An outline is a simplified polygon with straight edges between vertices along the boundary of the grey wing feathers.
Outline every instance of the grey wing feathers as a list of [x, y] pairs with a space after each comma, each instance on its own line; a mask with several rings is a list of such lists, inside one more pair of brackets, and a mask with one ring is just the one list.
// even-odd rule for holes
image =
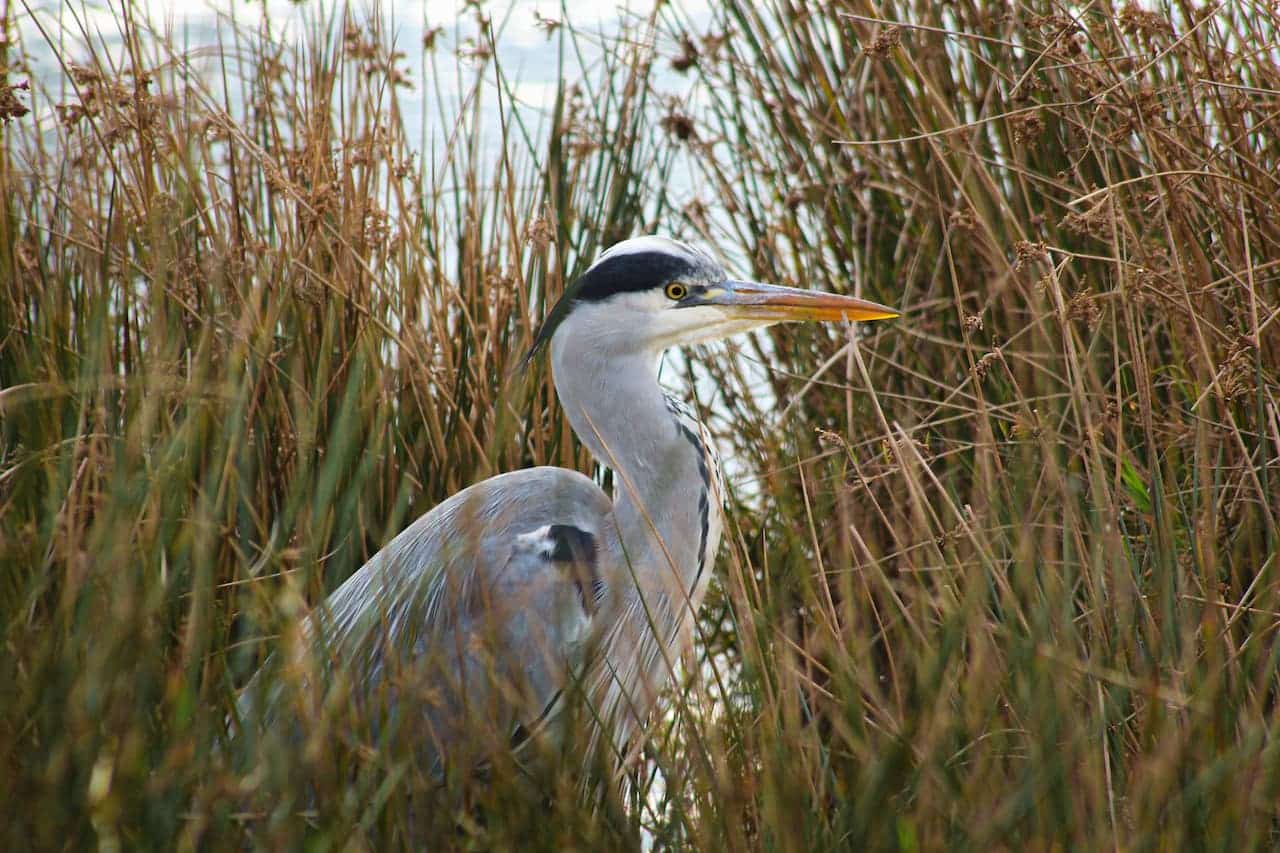
[[[616, 539], [611, 502], [599, 487], [577, 472], [543, 466], [496, 476], [463, 490], [416, 520], [334, 591], [308, 618], [307, 643], [323, 650], [321, 658], [348, 672], [354, 697], [380, 696], [387, 714], [400, 717], [412, 707], [429, 730], [437, 756], [455, 739], [463, 722], [472, 727], [479, 718], [494, 726], [495, 743], [505, 743], [513, 732], [531, 730], [552, 715], [570, 667], [575, 665], [601, 590], [600, 552]], [[256, 700], [247, 688], [241, 711]]]
[[599, 540], [587, 530], [568, 524], [552, 524], [519, 536], [511, 557], [497, 585], [498, 597], [509, 604], [495, 609], [503, 621], [500, 633], [505, 660], [520, 668], [517, 674], [504, 673], [499, 682], [522, 685], [525, 701], [515, 703], [511, 732], [514, 745], [543, 729], [557, 715], [564, 688], [580, 666], [597, 607], [593, 591], [600, 578], [598, 560]]

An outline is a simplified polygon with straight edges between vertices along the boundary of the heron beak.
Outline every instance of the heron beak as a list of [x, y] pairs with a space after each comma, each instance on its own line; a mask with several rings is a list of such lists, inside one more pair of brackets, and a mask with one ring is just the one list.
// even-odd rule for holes
[[867, 321], [899, 317], [899, 312], [889, 307], [863, 299], [825, 292], [805, 290], [761, 283], [729, 280], [718, 293], [709, 294], [704, 304], [720, 305], [747, 319], [776, 322], [797, 321]]

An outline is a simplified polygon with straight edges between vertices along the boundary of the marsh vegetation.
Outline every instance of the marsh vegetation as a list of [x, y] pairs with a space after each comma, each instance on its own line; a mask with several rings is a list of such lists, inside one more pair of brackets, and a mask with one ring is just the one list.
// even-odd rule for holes
[[[50, 39], [65, 74], [53, 89], [32, 80], [12, 24], [0, 46], [0, 812], [6, 848], [382, 847], [428, 832], [441, 847], [958, 848], [1270, 848], [1280, 842], [1280, 569], [1276, 559], [1280, 489], [1280, 17], [1273, 3], [724, 2], [694, 20], [676, 2], [631, 19], [610, 40], [547, 17], [564, 80], [542, 113], [518, 109], [493, 24], [505, 10], [468, 6], [475, 38], [401, 44], [379, 15], [317, 11], [304, 38], [285, 45], [256, 23], [227, 29], [210, 69], [126, 14], [115, 53]], [[900, 308], [902, 319], [865, 328], [781, 327], [667, 364], [666, 380], [699, 408], [733, 465], [726, 544], [684, 673], [621, 782], [569, 746], [533, 782], [509, 765], [439, 783], [345, 723], [341, 701], [310, 707], [326, 737], [264, 740], [248, 764], [222, 744], [237, 691], [271, 651], [299, 641], [298, 619], [418, 514], [483, 476], [538, 463], [593, 470], [557, 407], [545, 362], [517, 382], [514, 369], [550, 303], [605, 245], [647, 231], [709, 244], [743, 277], [855, 293]], [[442, 107], [432, 80], [460, 78], [477, 97]], [[406, 100], [423, 99], [430, 134], [401, 120]], [[501, 144], [481, 145], [480, 125], [496, 114]]]

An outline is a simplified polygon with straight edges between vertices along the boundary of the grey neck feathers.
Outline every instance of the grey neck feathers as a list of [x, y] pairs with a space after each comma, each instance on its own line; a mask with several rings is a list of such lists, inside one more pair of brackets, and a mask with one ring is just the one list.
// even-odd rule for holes
[[[575, 345], [575, 336], [561, 334], [552, 343], [552, 366], [559, 399], [575, 432], [600, 463], [615, 471], [614, 495], [619, 534], [630, 565], [620, 570], [632, 573], [647, 602], [683, 602], [709, 570], [707, 552], [718, 544], [708, 542], [708, 515], [714, 510], [708, 490], [713, 474], [695, 423], [680, 416], [678, 405], [666, 397], [657, 381], [658, 353], [612, 353], [605, 359], [592, 345]], [[681, 608], [660, 607], [670, 613]]]

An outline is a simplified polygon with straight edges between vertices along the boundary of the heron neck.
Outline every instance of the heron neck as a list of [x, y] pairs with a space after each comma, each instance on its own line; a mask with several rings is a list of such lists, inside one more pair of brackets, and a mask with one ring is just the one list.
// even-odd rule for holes
[[[695, 611], [705, 585], [707, 565], [719, 542], [718, 501], [708, 493], [716, 474], [714, 458], [707, 453], [696, 423], [679, 414], [678, 405], [669, 399], [657, 381], [660, 352], [624, 352], [602, 357], [598, 348], [574, 346], [572, 338], [553, 347], [553, 371], [559, 399], [576, 434], [600, 463], [614, 471], [615, 516], [629, 571], [643, 595], [654, 594], [669, 603], [690, 602]], [[663, 608], [674, 617], [681, 607]]]

